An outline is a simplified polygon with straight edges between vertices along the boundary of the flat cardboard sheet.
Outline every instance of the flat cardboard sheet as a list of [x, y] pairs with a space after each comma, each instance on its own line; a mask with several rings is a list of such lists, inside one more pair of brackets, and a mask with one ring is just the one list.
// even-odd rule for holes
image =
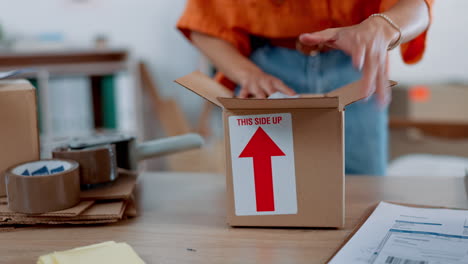
[[[42, 225], [89, 225], [106, 224], [118, 222], [121, 219], [113, 219], [93, 220], [62, 220], [40, 219], [35, 220], [29, 219], [18, 219], [16, 218], [8, 219], [7, 222], [3, 223], [2, 224], [3, 220], [0, 216], [0, 225], [15, 226], [19, 226]], [[3, 228], [5, 227], [0, 227]]]
[[135, 188], [137, 180], [137, 173], [119, 169], [119, 178], [112, 184], [101, 186], [98, 188], [82, 191], [82, 200], [77, 206], [64, 210], [37, 215], [29, 215], [13, 212], [8, 209], [6, 197], [0, 198], [0, 233], [5, 226], [9, 227], [17, 225], [25, 225], [48, 224], [52, 225], [61, 224], [101, 224], [117, 222], [124, 217], [133, 217], [137, 216], [137, 210], [134, 199], [132, 194]]
[[119, 176], [114, 182], [95, 188], [81, 191], [80, 198], [83, 200], [117, 200], [121, 199], [125, 200], [129, 199], [136, 185], [137, 179], [137, 174], [127, 173], [119, 170]]
[[[35, 215], [33, 216], [40, 217], [73, 217], [79, 215], [94, 204], [94, 201], [81, 201], [80, 203], [75, 206], [74, 207], [58, 211]], [[0, 216], [24, 216], [24, 217], [28, 216], [27, 214], [19, 213], [11, 211], [8, 207], [7, 204], [0, 204]]]
[[96, 219], [94, 220], [112, 219], [116, 218], [121, 219], [125, 210], [128, 201], [116, 201], [114, 202], [96, 203], [91, 207], [80, 215], [74, 218], [77, 220], [89, 220]]
[[115, 201], [117, 202], [105, 203], [97, 203], [92, 206], [79, 215], [71, 217], [49, 216], [44, 217], [20, 215], [6, 216], [0, 216], [0, 225], [24, 225], [47, 224], [95, 224], [116, 222], [122, 219], [127, 203], [126, 201]]
[[135, 199], [132, 194], [132, 196], [128, 201], [127, 205], [125, 209], [124, 216], [130, 218], [138, 216], [138, 211], [136, 206]]

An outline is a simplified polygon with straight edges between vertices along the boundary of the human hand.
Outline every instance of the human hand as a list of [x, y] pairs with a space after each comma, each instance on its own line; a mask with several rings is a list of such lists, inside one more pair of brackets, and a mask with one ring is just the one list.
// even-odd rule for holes
[[267, 97], [276, 92], [280, 92], [291, 96], [296, 94], [294, 90], [285, 85], [281, 80], [258, 69], [247, 72], [240, 82], [241, 89], [239, 93], [239, 98], [247, 98], [251, 96], [255, 98], [263, 99]]
[[302, 34], [299, 39], [303, 45], [315, 47], [320, 46], [324, 46], [343, 51], [352, 57], [353, 65], [360, 70], [362, 70], [362, 79], [363, 83], [362, 92], [365, 97], [370, 96], [374, 91], [377, 94], [379, 103], [383, 106], [387, 106], [391, 99], [391, 91], [388, 86], [387, 55], [387, 50], [390, 44], [395, 42], [398, 37], [399, 32], [396, 30], [383, 19], [379, 17], [370, 17], [361, 23], [353, 26], [337, 28], [332, 28], [317, 32]]

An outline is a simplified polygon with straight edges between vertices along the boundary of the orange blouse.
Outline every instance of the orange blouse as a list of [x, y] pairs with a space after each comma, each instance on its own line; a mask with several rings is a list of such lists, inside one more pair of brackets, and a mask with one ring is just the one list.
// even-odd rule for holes
[[[384, 12], [398, 1], [396, 0], [272, 0], [188, 0], [185, 10], [177, 24], [177, 28], [190, 40], [190, 31], [196, 31], [217, 37], [231, 43], [243, 54], [249, 56], [251, 49], [249, 36], [253, 35], [269, 39], [280, 38], [296, 38], [302, 33], [319, 31], [327, 28], [348, 26], [360, 23], [374, 13]], [[426, 31], [411, 41], [401, 45], [402, 59], [409, 64], [416, 63], [422, 58], [425, 48]], [[425, 0], [431, 12], [433, 0]], [[219, 80], [226, 84], [225, 80]]]

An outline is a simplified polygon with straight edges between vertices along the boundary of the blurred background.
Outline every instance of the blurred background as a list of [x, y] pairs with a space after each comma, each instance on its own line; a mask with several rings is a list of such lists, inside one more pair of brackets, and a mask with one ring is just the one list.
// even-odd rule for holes
[[[207, 138], [208, 144], [204, 149], [174, 155], [162, 160], [147, 162], [145, 169], [223, 172], [222, 133], [220, 112], [172, 81], [197, 69], [209, 73], [210, 63], [198, 53], [174, 27], [185, 5], [185, 0], [43, 0], [39, 1], [21, 0], [0, 0], [0, 71], [30, 67], [34, 67], [37, 71], [25, 75], [38, 89], [40, 122], [43, 145], [56, 138], [90, 134], [97, 129], [118, 130], [136, 136], [141, 140], [179, 134], [191, 131], [199, 132]], [[394, 89], [393, 100], [390, 110], [390, 160], [389, 175], [464, 175], [468, 167], [468, 54], [464, 48], [468, 42], [468, 31], [463, 27], [468, 25], [468, 2], [456, 0], [435, 1], [432, 27], [429, 32], [426, 53], [421, 63], [410, 66], [403, 64], [397, 49], [390, 54], [390, 76], [400, 84]]]

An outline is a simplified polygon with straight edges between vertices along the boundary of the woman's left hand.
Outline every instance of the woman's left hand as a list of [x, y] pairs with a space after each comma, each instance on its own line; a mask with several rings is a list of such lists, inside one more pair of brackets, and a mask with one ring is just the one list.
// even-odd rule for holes
[[387, 62], [387, 49], [398, 37], [398, 31], [388, 24], [388, 22], [379, 17], [370, 17], [361, 23], [353, 26], [337, 28], [332, 28], [313, 33], [302, 34], [299, 39], [302, 45], [315, 47], [323, 45], [334, 49], [338, 49], [343, 51], [352, 57], [353, 65], [360, 70], [362, 70], [363, 90], [363, 95], [368, 96], [375, 92], [381, 105], [385, 106], [391, 101], [391, 92], [387, 85], [388, 81]]

